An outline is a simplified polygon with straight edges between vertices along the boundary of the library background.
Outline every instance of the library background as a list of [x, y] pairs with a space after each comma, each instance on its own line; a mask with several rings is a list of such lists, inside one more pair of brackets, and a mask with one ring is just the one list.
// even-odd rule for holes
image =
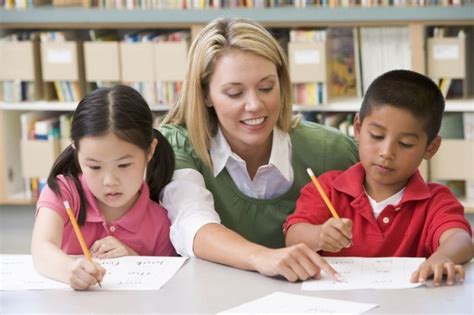
[[447, 100], [442, 129], [443, 142], [440, 150], [431, 161], [424, 163], [420, 169], [427, 180], [442, 182], [449, 186], [464, 204], [467, 212], [474, 213], [474, 9], [473, 0], [192, 0], [0, 0], [0, 205], [33, 205], [55, 158], [68, 142], [71, 114], [84, 94], [95, 88], [120, 82], [132, 86], [142, 93], [157, 117], [167, 111], [177, 98], [183, 80], [188, 47], [193, 37], [209, 21], [222, 16], [251, 18], [260, 22], [271, 31], [288, 54], [293, 90], [294, 111], [302, 113], [305, 118], [333, 126], [352, 136], [353, 114], [358, 111], [365, 90], [376, 76], [391, 69], [410, 69], [427, 75], [438, 83]]

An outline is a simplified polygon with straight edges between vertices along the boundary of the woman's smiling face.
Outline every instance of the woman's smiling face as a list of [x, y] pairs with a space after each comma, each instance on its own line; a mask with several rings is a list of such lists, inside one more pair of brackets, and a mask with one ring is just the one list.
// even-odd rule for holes
[[275, 65], [270, 61], [253, 53], [231, 50], [216, 61], [213, 73], [210, 80], [208, 98], [210, 105], [214, 108], [218, 118], [220, 127], [232, 150], [238, 154], [246, 151], [250, 148], [271, 148], [272, 132], [278, 120], [281, 103], [280, 88], [277, 70]]

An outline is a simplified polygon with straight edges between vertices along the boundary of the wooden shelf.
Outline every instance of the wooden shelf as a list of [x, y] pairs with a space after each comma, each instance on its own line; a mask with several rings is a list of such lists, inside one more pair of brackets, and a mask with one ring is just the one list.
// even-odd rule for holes
[[[0, 110], [15, 111], [74, 111], [77, 106], [77, 102], [60, 102], [54, 101], [50, 102], [46, 101], [36, 101], [34, 102], [28, 102], [14, 103], [0, 102]], [[151, 107], [151, 111], [168, 111], [171, 107], [168, 105], [155, 105]]]
[[269, 27], [319, 26], [338, 25], [381, 25], [417, 23], [443, 25], [464, 24], [474, 25], [473, 5], [445, 7], [441, 6], [408, 7], [361, 7], [339, 8], [317, 7], [295, 8], [291, 7], [275, 8], [247, 9], [243, 8], [235, 9], [223, 9], [185, 10], [181, 9], [159, 10], [128, 10], [89, 8], [82, 8], [40, 7], [28, 9], [6, 10], [0, 10], [0, 28], [39, 28], [43, 29], [54, 28], [79, 28], [83, 29], [98, 28], [122, 28], [141, 27], [178, 28], [189, 27], [193, 25], [204, 24], [218, 17], [241, 17], [253, 19]]
[[[56, 102], [38, 101], [36, 102], [26, 102], [16, 103], [0, 102], [0, 110], [15, 111], [74, 111], [77, 106], [77, 103], [65, 102]], [[349, 98], [345, 99], [335, 100], [326, 105], [321, 106], [317, 105], [299, 105], [295, 104], [292, 109], [296, 112], [309, 112], [313, 111], [320, 112], [357, 112], [359, 109], [363, 99], [357, 98]], [[447, 100], [446, 105], [445, 112], [474, 112], [474, 99], [458, 99], [454, 100]], [[154, 105], [150, 107], [152, 111], [167, 111], [170, 109], [170, 105]]]

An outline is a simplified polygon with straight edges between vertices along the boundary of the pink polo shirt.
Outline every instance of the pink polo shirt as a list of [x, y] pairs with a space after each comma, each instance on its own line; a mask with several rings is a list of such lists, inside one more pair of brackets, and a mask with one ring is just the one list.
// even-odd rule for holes
[[[133, 207], [122, 217], [107, 224], [100, 209], [97, 205], [96, 201], [81, 175], [80, 179], [87, 203], [87, 214], [85, 223], [81, 228], [85, 241], [90, 249], [94, 242], [107, 236], [114, 236], [142, 256], [172, 256], [177, 255], [169, 239], [169, 231], [170, 223], [167, 216], [166, 210], [157, 203], [150, 199], [148, 185], [144, 182], [140, 189], [140, 195]], [[62, 197], [58, 197], [48, 186], [43, 189], [37, 203], [37, 214], [40, 208], [48, 208], [59, 214], [63, 218], [64, 228], [61, 249], [70, 255], [81, 255], [82, 251], [69, 219], [63, 205], [63, 201], [68, 201], [76, 217], [78, 216], [80, 200], [76, 187], [70, 178], [59, 175], [57, 179]]]
[[[426, 183], [418, 172], [411, 177], [401, 200], [397, 206], [388, 205], [376, 219], [363, 187], [365, 172], [361, 164], [357, 163], [346, 171], [329, 171], [318, 177], [323, 188], [341, 217], [351, 219], [353, 223], [353, 245], [336, 253], [320, 252], [323, 256], [402, 257], [428, 257], [438, 248], [440, 236], [448, 229], [459, 228], [466, 230], [472, 236], [471, 226], [464, 216], [464, 209], [448, 188], [442, 185], [433, 183]], [[292, 224], [302, 222], [319, 225], [327, 221], [331, 215], [320, 195], [311, 182], [301, 189], [301, 194], [297, 202], [295, 212], [288, 217], [284, 225], [285, 232]]]

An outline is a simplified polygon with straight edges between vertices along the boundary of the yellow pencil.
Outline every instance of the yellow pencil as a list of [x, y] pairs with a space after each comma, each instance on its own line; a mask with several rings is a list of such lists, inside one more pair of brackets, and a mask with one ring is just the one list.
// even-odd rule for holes
[[[92, 262], [92, 256], [86, 244], [75, 217], [72, 211], [68, 202], [69, 201], [64, 201], [64, 206], [71, 222], [73, 226], [73, 228], [79, 242], [85, 257], [88, 261]], [[98, 284], [101, 288], [101, 285], [99, 281], [98, 280]]]
[[307, 171], [313, 183], [323, 199], [325, 203], [329, 209], [333, 217], [337, 219], [341, 219], [340, 218], [334, 207], [328, 198], [322, 187], [313, 172], [309, 167]]

